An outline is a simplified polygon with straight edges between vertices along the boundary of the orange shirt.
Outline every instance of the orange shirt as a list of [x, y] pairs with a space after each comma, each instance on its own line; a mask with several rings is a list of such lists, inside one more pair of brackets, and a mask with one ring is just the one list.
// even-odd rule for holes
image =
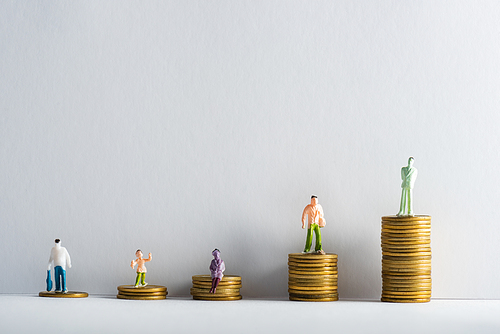
[[308, 227], [309, 229], [312, 223], [317, 224], [321, 227], [323, 227], [327, 224], [323, 217], [323, 210], [321, 205], [319, 204], [314, 205], [310, 204], [305, 207], [302, 217], [302, 222], [304, 225], [306, 214], [308, 217]]

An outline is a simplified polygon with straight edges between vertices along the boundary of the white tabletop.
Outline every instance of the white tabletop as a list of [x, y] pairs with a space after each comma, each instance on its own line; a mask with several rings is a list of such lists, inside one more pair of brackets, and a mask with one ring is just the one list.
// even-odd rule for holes
[[500, 333], [500, 300], [433, 300], [429, 303], [417, 304], [395, 304], [364, 300], [343, 300], [325, 303], [293, 302], [283, 299], [244, 299], [240, 301], [222, 302], [195, 301], [188, 298], [176, 298], [170, 297], [166, 300], [148, 301], [119, 300], [114, 296], [91, 296], [81, 299], [66, 299], [44, 298], [33, 295], [10, 295], [2, 294], [0, 298], [0, 321], [3, 333], [189, 333], [312, 333], [407, 333]]

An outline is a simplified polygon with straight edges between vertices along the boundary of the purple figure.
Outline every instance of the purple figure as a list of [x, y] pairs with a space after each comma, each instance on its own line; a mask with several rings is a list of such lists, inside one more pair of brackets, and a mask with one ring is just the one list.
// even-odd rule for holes
[[212, 286], [209, 292], [210, 293], [215, 293], [218, 285], [220, 281], [223, 277], [223, 273], [225, 270], [225, 266], [224, 262], [220, 257], [220, 252], [218, 249], [214, 249], [212, 253], [214, 257], [214, 258], [211, 262], [210, 267], [212, 282]]

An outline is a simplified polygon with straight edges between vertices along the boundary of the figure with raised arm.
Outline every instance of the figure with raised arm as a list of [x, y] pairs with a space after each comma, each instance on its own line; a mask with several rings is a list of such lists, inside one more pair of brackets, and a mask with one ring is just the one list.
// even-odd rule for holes
[[322, 248], [321, 234], [320, 229], [326, 225], [326, 220], [325, 222], [322, 206], [318, 202], [317, 196], [313, 195], [311, 197], [311, 204], [308, 204], [304, 209], [302, 216], [302, 229], [305, 229], [306, 216], [308, 216], [308, 228], [306, 242], [305, 247], [303, 253], [309, 253], [312, 244], [313, 230], [316, 237], [315, 252], [318, 254], [325, 254]]
[[136, 251], [136, 255], [137, 259], [132, 261], [131, 263], [131, 267], [134, 268], [137, 263], [137, 275], [136, 277], [135, 288], [141, 287], [145, 287], [149, 284], [145, 282], [145, 277], [147, 270], [145, 266], [145, 262], [148, 262], [152, 260], [152, 254], [150, 253], [148, 254], [148, 258], [144, 260], [142, 251], [139, 249]]
[[402, 188], [402, 192], [399, 212], [398, 212], [397, 216], [413, 216], [413, 211], [412, 192], [418, 172], [416, 168], [412, 166], [415, 158], [411, 157], [408, 160], [408, 166], [402, 167], [401, 170]]
[[56, 287], [55, 288], [55, 292], [61, 292], [66, 293], [68, 292], [66, 284], [66, 266], [71, 269], [71, 261], [70, 256], [68, 252], [65, 247], [61, 247], [60, 239], [55, 239], [55, 246], [51, 250], [50, 258], [48, 262], [47, 277], [47, 291], [50, 291], [52, 287], [52, 283], [50, 279], [50, 272], [52, 264], [53, 262], [54, 266], [54, 278]]
[[210, 288], [209, 293], [215, 293], [217, 288], [220, 281], [224, 277], [223, 273], [225, 270], [225, 264], [223, 260], [222, 260], [220, 256], [220, 252], [218, 249], [214, 249], [212, 252], [214, 259], [212, 260], [209, 268], [211, 273], [212, 283], [211, 290]]

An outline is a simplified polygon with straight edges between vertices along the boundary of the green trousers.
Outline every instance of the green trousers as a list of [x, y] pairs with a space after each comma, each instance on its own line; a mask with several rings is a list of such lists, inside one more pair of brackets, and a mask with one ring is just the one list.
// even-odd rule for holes
[[147, 273], [141, 272], [137, 272], [136, 283], [135, 281], [135, 286], [138, 286], [140, 281], [143, 286], [145, 283], [145, 274]]
[[316, 251], [322, 250], [322, 244], [321, 237], [320, 228], [318, 224], [311, 224], [307, 232], [306, 244], [304, 250], [304, 252], [309, 252], [312, 244], [313, 230], [314, 232], [316, 237], [316, 241], [315, 250]]

